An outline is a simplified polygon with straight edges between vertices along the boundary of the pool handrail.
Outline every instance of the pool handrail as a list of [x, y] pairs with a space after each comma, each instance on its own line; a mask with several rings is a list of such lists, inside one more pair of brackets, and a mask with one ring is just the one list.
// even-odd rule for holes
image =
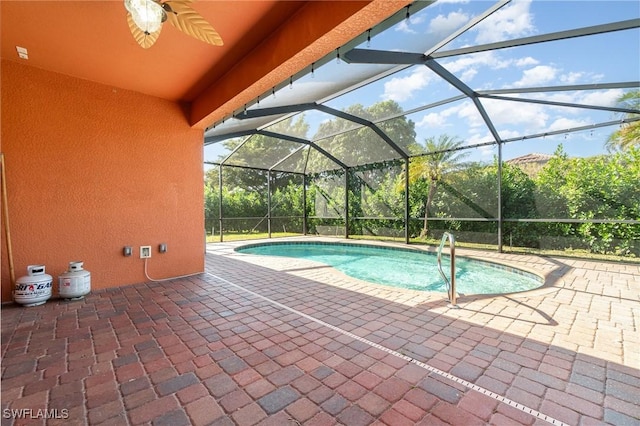
[[[444, 232], [437, 252], [437, 258], [438, 270], [446, 285], [449, 299], [449, 307], [457, 307], [456, 300], [457, 302], [457, 297], [455, 277], [455, 239], [454, 235], [448, 232]], [[448, 238], [450, 249], [451, 281], [449, 281], [443, 271], [441, 258], [444, 245]]]

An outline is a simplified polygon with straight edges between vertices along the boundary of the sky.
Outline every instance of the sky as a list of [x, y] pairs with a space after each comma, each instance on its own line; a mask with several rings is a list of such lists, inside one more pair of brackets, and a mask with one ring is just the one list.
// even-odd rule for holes
[[[640, 81], [640, 28], [610, 33], [440, 59], [442, 65], [474, 90], [484, 90]], [[502, 139], [519, 138], [533, 134], [561, 131], [560, 135], [504, 144], [503, 151], [504, 160], [534, 152], [552, 154], [560, 143], [571, 156], [588, 156], [602, 153], [605, 140], [618, 126], [570, 132], [564, 130], [620, 119], [610, 112], [518, 102], [482, 99], [482, 103]], [[640, 3], [636, 0], [612, 1], [591, 1], [513, 0], [438, 51], [514, 39], [632, 19], [640, 18]], [[440, 0], [372, 38], [369, 44], [358, 46], [364, 48], [422, 53], [429, 52], [433, 45], [496, 5], [493, 1], [469, 0]], [[424, 66], [414, 66], [328, 101], [327, 105], [340, 110], [358, 102], [366, 107], [384, 100], [394, 100], [406, 111], [456, 96], [461, 93]], [[444, 134], [458, 138], [470, 145], [494, 140], [484, 121], [471, 101], [466, 99], [408, 115], [415, 124], [418, 141]], [[260, 106], [309, 102], [317, 95], [336, 87], [336, 81], [344, 82], [343, 86], [391, 67], [375, 65], [349, 64], [338, 60], [330, 62], [292, 84], [292, 90], [283, 87], [273, 99], [265, 99]], [[602, 89], [589, 91], [569, 91], [517, 94], [508, 96], [612, 107], [627, 89]], [[305, 116], [311, 127], [309, 136], [313, 135], [320, 123], [333, 117], [317, 112], [306, 112]], [[474, 159], [490, 161], [497, 152], [493, 146], [476, 150]]]

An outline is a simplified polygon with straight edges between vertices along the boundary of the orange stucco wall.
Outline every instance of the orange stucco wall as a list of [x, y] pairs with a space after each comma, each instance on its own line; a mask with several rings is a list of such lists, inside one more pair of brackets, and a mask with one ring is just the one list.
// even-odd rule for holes
[[[139, 245], [152, 245], [153, 252], [148, 264], [149, 275], [154, 279], [202, 271], [204, 262], [203, 212], [202, 131], [190, 127], [180, 106], [175, 103], [74, 78], [7, 61], [1, 61], [1, 149], [5, 156], [12, 246], [16, 277], [25, 275], [28, 264], [44, 264], [57, 288], [57, 277], [66, 270], [69, 261], [81, 260], [92, 275], [92, 290], [145, 281], [143, 262], [139, 257]], [[2, 232], [2, 302], [12, 300], [5, 236]], [[134, 256], [124, 257], [121, 250], [126, 245], [133, 246]], [[168, 253], [158, 254], [158, 243], [168, 243]]]

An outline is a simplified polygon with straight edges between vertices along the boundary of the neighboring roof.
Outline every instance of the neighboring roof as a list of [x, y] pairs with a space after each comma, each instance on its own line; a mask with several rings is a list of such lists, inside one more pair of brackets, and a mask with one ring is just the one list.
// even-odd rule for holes
[[554, 156], [540, 153], [531, 153], [522, 156], [511, 159], [506, 161], [506, 163], [517, 165], [519, 164], [536, 163], [545, 163], [549, 161]]

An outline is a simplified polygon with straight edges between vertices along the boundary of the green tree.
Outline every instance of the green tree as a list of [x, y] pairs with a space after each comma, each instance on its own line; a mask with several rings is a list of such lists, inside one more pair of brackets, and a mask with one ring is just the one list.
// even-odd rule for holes
[[[312, 140], [344, 164], [349, 167], [346, 176], [349, 193], [349, 215], [352, 219], [349, 224], [350, 232], [361, 233], [363, 222], [355, 220], [356, 217], [380, 215], [368, 208], [366, 200], [383, 181], [391, 163], [402, 156], [370, 127], [342, 118], [335, 118], [322, 122]], [[402, 115], [403, 110], [397, 102], [388, 100], [366, 107], [360, 104], [350, 105], [344, 112], [368, 121], [374, 122], [399, 148], [407, 152], [410, 145], [415, 144], [415, 123]], [[310, 170], [324, 171], [330, 174], [343, 173], [336, 171], [337, 165], [328, 158], [317, 155], [309, 159]], [[344, 189], [334, 186], [333, 190], [321, 192], [322, 196], [332, 200], [329, 204], [343, 205]], [[385, 120], [389, 117], [397, 118]], [[319, 178], [324, 175], [319, 173]]]
[[[640, 190], [637, 185], [640, 180], [640, 150], [632, 147], [623, 152], [618, 152], [612, 155], [603, 155], [585, 158], [568, 158], [560, 146], [554, 158], [545, 165], [537, 179], [539, 195], [538, 210], [544, 208], [545, 217], [589, 220], [593, 219], [640, 220]], [[595, 253], [614, 254], [636, 256], [640, 255], [640, 226], [632, 223], [593, 223], [587, 222], [573, 225], [566, 228], [567, 236], [574, 235]]]
[[[313, 138], [320, 146], [336, 158], [351, 167], [377, 163], [401, 157], [396, 151], [371, 128], [343, 118], [335, 118], [322, 122]], [[415, 143], [415, 123], [400, 114], [404, 111], [396, 101], [386, 100], [367, 107], [357, 103], [347, 107], [344, 112], [369, 121], [377, 122], [391, 116], [401, 116], [398, 118], [380, 122], [376, 124], [395, 144], [406, 151], [409, 145]], [[313, 170], [319, 171], [336, 169], [336, 164], [324, 157], [316, 156], [312, 161], [317, 164], [310, 165]]]
[[544, 166], [535, 178], [536, 188], [536, 194], [538, 213], [540, 218], [568, 218], [569, 214], [567, 206], [566, 194], [559, 189], [566, 187], [566, 168], [570, 161], [568, 156], [561, 143], [556, 149], [553, 156]]
[[217, 221], [219, 218], [219, 201], [218, 176], [219, 168], [216, 167], [208, 170], [205, 174], [204, 185], [204, 196], [205, 218], [205, 228], [207, 231], [213, 229], [213, 227], [218, 227]]
[[[297, 143], [257, 134], [252, 136], [238, 148], [243, 139], [231, 139], [222, 143], [230, 151], [237, 149], [224, 164], [245, 167], [255, 167], [266, 171], [302, 145]], [[245, 168], [235, 167], [225, 167], [223, 171], [223, 183], [225, 187], [236, 187], [265, 193], [267, 184], [266, 172], [249, 171]], [[303, 114], [298, 117], [292, 117], [281, 121], [269, 127], [269, 131], [302, 138], [306, 138], [309, 127]]]
[[[222, 142], [229, 152], [233, 152], [225, 162], [225, 165], [238, 167], [222, 167], [222, 197], [223, 217], [228, 218], [254, 218], [229, 221], [225, 221], [225, 230], [244, 232], [259, 228], [266, 231], [266, 223], [263, 219], [267, 214], [268, 196], [267, 192], [269, 169], [302, 145], [297, 143], [262, 135], [255, 135], [247, 139], [232, 139]], [[219, 168], [208, 170], [205, 176], [205, 222], [208, 229], [217, 224], [219, 217], [220, 190], [218, 186], [218, 178]], [[309, 127], [303, 116], [280, 121], [268, 129], [273, 132], [305, 138]], [[272, 199], [272, 208], [282, 202], [281, 192], [288, 192], [285, 188], [289, 185], [300, 185], [291, 173], [271, 172], [271, 191], [276, 200]], [[219, 161], [226, 160], [221, 157]], [[292, 215], [298, 213], [291, 211]]]
[[302, 219], [304, 207], [303, 190], [303, 178], [299, 175], [293, 175], [286, 173], [273, 175], [273, 181], [286, 184], [280, 187], [272, 186], [271, 209], [271, 216], [279, 219], [273, 219], [273, 227], [277, 230], [302, 232]]
[[[611, 134], [605, 144], [605, 148], [610, 152], [620, 150], [625, 150], [631, 147], [640, 147], [640, 120], [635, 122], [622, 124], [619, 129]], [[621, 108], [633, 109], [639, 112], [634, 114], [630, 113], [622, 114], [622, 118], [629, 118], [640, 116], [640, 89], [623, 94], [617, 101], [617, 106]]]
[[[501, 196], [503, 218], [520, 219], [529, 219], [537, 217], [536, 194], [536, 188], [535, 183], [520, 167], [505, 162], [502, 165]], [[513, 244], [518, 246], [531, 247], [539, 247], [539, 234], [535, 231], [537, 223], [525, 222], [521, 223], [517, 222], [505, 222], [503, 226], [503, 243]]]
[[409, 179], [410, 183], [421, 182], [427, 182], [429, 186], [427, 197], [424, 203], [424, 214], [423, 227], [419, 237], [426, 238], [428, 231], [428, 219], [432, 203], [437, 192], [439, 184], [448, 174], [459, 170], [466, 165], [461, 161], [469, 154], [460, 150], [463, 145], [463, 141], [455, 137], [444, 134], [439, 136], [437, 140], [433, 137], [425, 140], [424, 147], [420, 149], [426, 150], [427, 154], [421, 156], [414, 159], [411, 163], [409, 171]]
[[502, 163], [502, 211], [503, 217], [521, 219], [537, 217], [537, 212], [535, 196], [535, 183], [519, 166], [506, 163]]

